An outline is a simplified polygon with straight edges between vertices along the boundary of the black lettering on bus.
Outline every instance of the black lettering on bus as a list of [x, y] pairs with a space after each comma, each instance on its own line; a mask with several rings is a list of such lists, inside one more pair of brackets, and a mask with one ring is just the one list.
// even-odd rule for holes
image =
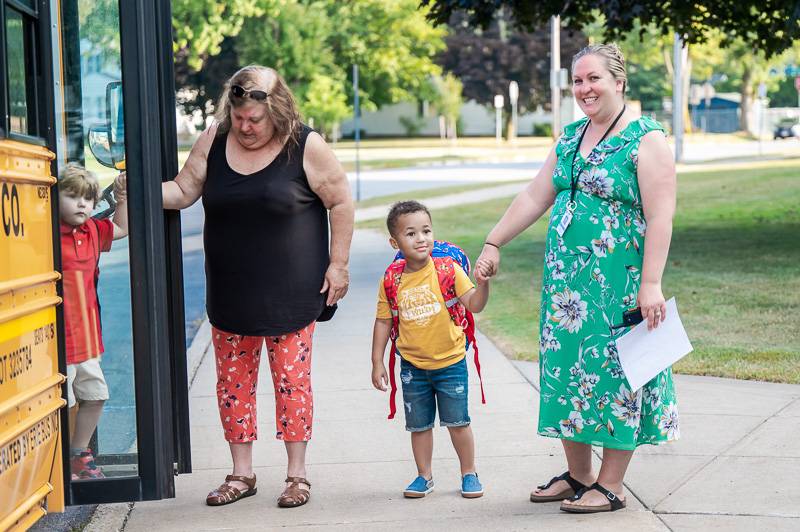
[[[7, 183], [3, 183], [2, 187], [2, 191], [0, 195], [0, 211], [2, 218], [4, 232], [6, 236], [10, 236], [11, 228], [11, 220], [7, 217], [6, 212], [6, 204], [10, 202], [10, 196]], [[10, 211], [10, 204], [9, 209]]]
[[31, 370], [33, 366], [33, 361], [31, 345], [24, 345], [14, 351], [0, 355], [0, 385], [10, 382]]
[[3, 230], [6, 236], [11, 236], [12, 231], [15, 236], [24, 236], [24, 225], [21, 220], [21, 211], [19, 197], [19, 193], [16, 185], [12, 185], [9, 191], [8, 183], [3, 183], [2, 188], [2, 192], [0, 192], [0, 217], [2, 217]]
[[52, 413], [44, 419], [40, 421], [32, 427], [2, 448], [0, 448], [0, 477], [7, 471], [22, 461], [29, 455], [35, 452], [36, 448], [44, 444], [57, 434], [55, 427], [55, 419], [56, 413]]

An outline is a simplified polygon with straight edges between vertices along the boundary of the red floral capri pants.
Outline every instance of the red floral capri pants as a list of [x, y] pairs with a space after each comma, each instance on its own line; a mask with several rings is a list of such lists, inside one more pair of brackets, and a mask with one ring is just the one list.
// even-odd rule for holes
[[277, 439], [288, 441], [309, 441], [312, 433], [313, 399], [310, 379], [312, 340], [315, 322], [298, 331], [279, 336], [243, 336], [229, 333], [213, 327], [212, 338], [216, 359], [217, 383], [216, 389], [221, 420], [226, 440], [235, 443], [249, 442], [257, 439], [257, 417], [256, 398], [259, 364], [262, 345], [266, 342], [270, 369], [275, 390]]

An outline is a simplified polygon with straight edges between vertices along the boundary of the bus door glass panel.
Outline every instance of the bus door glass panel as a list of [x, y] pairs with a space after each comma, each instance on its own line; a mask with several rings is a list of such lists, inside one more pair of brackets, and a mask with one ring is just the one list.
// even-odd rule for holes
[[[91, 482], [96, 478], [138, 476], [136, 405], [132, 341], [129, 255], [128, 240], [122, 235], [126, 226], [120, 195], [114, 193], [114, 181], [125, 168], [124, 131], [123, 122], [118, 2], [110, 0], [65, 0], [61, 10], [63, 19], [62, 44], [64, 67], [64, 123], [65, 138], [61, 138], [69, 164], [60, 164], [59, 195], [74, 194], [75, 183], [85, 181], [84, 169], [97, 178], [97, 198], [87, 194], [86, 200], [93, 203], [90, 220], [61, 215], [62, 268], [64, 275], [64, 304], [69, 384], [75, 400], [70, 409], [71, 470], [73, 482]], [[97, 275], [92, 276], [94, 265], [81, 262], [99, 255]], [[93, 249], [85, 249], [86, 240], [96, 240]]]
[[31, 94], [32, 85], [25, 80], [32, 77], [31, 69], [32, 63], [25, 58], [31, 59], [32, 53], [31, 47], [30, 24], [24, 24], [24, 14], [7, 6], [5, 26], [7, 58], [9, 118], [9, 130], [13, 133], [18, 133], [23, 135], [36, 134], [31, 129], [35, 123], [35, 119], [31, 116], [33, 109]]

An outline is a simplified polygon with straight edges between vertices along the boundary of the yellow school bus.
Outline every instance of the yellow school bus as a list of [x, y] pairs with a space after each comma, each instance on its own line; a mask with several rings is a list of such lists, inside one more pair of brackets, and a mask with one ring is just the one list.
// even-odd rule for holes
[[[0, 0], [0, 351], [0, 530], [25, 530], [48, 512], [61, 512], [66, 505], [160, 499], [174, 496], [174, 474], [190, 471], [181, 252], [179, 217], [161, 209], [160, 183], [177, 172], [170, 5], [167, 0]], [[105, 351], [100, 362], [110, 393], [90, 442], [100, 474], [92, 478], [76, 475], [67, 408], [67, 367], [63, 331], [60, 240], [62, 228], [58, 212], [58, 173], [68, 162], [76, 162], [95, 172], [105, 187], [124, 166], [128, 174], [129, 236], [101, 255], [98, 285]], [[96, 204], [96, 216], [107, 216], [113, 209], [113, 199]]]

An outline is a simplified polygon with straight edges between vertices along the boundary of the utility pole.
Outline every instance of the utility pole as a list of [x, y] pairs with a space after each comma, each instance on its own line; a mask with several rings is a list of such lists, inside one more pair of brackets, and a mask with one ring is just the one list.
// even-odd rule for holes
[[552, 120], [552, 135], [555, 140], [559, 137], [561, 128], [561, 111], [560, 107], [561, 99], [560, 72], [561, 68], [560, 61], [560, 16], [553, 16], [551, 19], [551, 69], [550, 76], [551, 98]]
[[360, 173], [360, 160], [359, 156], [360, 136], [360, 121], [359, 92], [358, 65], [354, 63], [353, 68], [354, 107], [354, 115], [355, 131], [354, 135], [355, 145], [356, 189], [356, 201], [361, 201]]
[[673, 60], [673, 133], [675, 145], [675, 162], [681, 162], [683, 154], [683, 98], [682, 91], [683, 85], [682, 81], [683, 73], [683, 51], [684, 45], [681, 37], [678, 33], [674, 33]]

